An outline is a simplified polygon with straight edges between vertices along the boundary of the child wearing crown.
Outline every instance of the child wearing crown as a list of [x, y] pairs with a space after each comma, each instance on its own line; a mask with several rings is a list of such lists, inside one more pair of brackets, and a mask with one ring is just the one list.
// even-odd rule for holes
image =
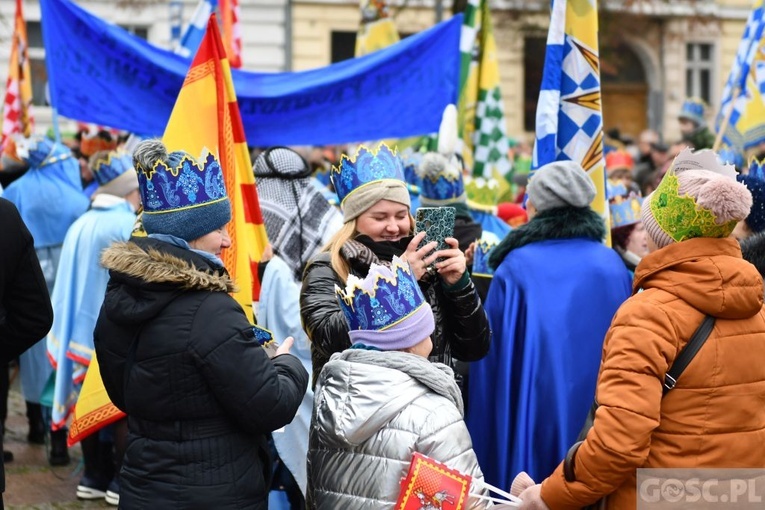
[[452, 360], [475, 361], [485, 356], [489, 349], [490, 335], [488, 320], [480, 299], [466, 269], [465, 257], [454, 238], [445, 239], [450, 248], [432, 253], [437, 243], [418, 246], [425, 234], [421, 233], [413, 237], [414, 221], [410, 212], [410, 197], [404, 181], [404, 164], [394, 152], [382, 143], [375, 152], [360, 147], [353, 159], [343, 156], [339, 166], [332, 169], [331, 178], [340, 199], [345, 223], [320, 254], [310, 261], [305, 271], [300, 301], [301, 317], [306, 332], [311, 341], [314, 382], [332, 354], [343, 351], [351, 346], [348, 324], [341, 308], [335, 298], [335, 285], [344, 286], [349, 276], [365, 277], [373, 264], [390, 265], [393, 256], [405, 256], [412, 268], [416, 285], [423, 293], [435, 316], [430, 360], [452, 366]]
[[[307, 501], [309, 509], [338, 509], [343, 508], [388, 509], [396, 505], [401, 481], [407, 474], [413, 453], [418, 452], [477, 479], [483, 479], [463, 417], [463, 401], [451, 369], [427, 359], [432, 347], [431, 336], [435, 325], [432, 311], [419, 286], [413, 270], [406, 261], [394, 256], [390, 267], [372, 264], [365, 280], [350, 275], [345, 289], [336, 288], [336, 298], [350, 332], [351, 348], [333, 355], [321, 372], [316, 389], [309, 444]], [[487, 503], [471, 496], [464, 508], [473, 509], [485, 508]]]

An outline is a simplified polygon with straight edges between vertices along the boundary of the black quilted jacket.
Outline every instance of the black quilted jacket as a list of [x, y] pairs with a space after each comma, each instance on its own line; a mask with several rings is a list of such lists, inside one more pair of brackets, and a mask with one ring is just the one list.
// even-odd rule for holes
[[271, 475], [271, 462], [266, 440], [267, 434], [291, 422], [307, 388], [308, 376], [297, 357], [282, 355], [270, 360], [255, 340], [252, 329], [240, 306], [228, 293], [233, 285], [227, 274], [196, 253], [159, 241], [137, 238], [130, 242], [115, 245], [104, 252], [102, 262], [110, 271], [111, 278], [95, 332], [95, 347], [104, 385], [114, 404], [128, 414], [129, 438], [121, 475], [120, 506], [129, 509], [266, 509]]
[[[480, 360], [488, 353], [491, 334], [487, 317], [473, 283], [461, 290], [451, 292], [444, 289], [438, 276], [428, 281], [420, 281], [421, 288], [433, 311], [435, 322], [435, 330], [432, 336], [433, 348], [430, 359], [451, 366], [454, 359], [467, 362]], [[351, 346], [346, 319], [336, 298], [335, 285], [345, 286], [332, 268], [329, 253], [323, 252], [314, 257], [305, 270], [300, 300], [301, 316], [304, 328], [311, 342], [313, 373], [313, 385], [318, 379], [319, 373], [332, 354], [343, 351]], [[351, 260], [351, 273], [363, 279], [370, 268], [356, 260]]]

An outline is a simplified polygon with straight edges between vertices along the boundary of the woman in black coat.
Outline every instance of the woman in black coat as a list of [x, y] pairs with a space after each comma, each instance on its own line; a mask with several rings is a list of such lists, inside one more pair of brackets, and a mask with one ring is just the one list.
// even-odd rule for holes
[[256, 339], [257, 330], [250, 325], [239, 304], [228, 294], [235, 288], [218, 256], [231, 243], [225, 228], [230, 218], [230, 204], [225, 194], [220, 166], [211, 157], [201, 164], [182, 151], [168, 154], [161, 142], [150, 140], [138, 146], [134, 158], [144, 205], [143, 223], [149, 236], [111, 246], [102, 256], [102, 264], [110, 270], [110, 281], [95, 332], [95, 347], [104, 384], [113, 403], [128, 414], [129, 438], [121, 473], [120, 504], [125, 508], [266, 509], [271, 468], [266, 435], [292, 421], [307, 386], [308, 376], [298, 359], [288, 354], [290, 341], [285, 342], [271, 361]]
[[[411, 265], [435, 317], [435, 330], [432, 336], [433, 346], [429, 359], [453, 366], [453, 360], [474, 361], [481, 359], [488, 352], [490, 340], [488, 319], [467, 271], [464, 254], [459, 250], [457, 240], [452, 238], [445, 240], [451, 248], [433, 253], [436, 242], [417, 249], [424, 233], [411, 238], [414, 227], [408, 192], [403, 180], [403, 162], [382, 144], [375, 155], [362, 147], [353, 162], [344, 156], [338, 169], [332, 169], [332, 179], [342, 203], [345, 224], [322, 252], [309, 262], [304, 274], [300, 303], [302, 322], [311, 342], [314, 384], [330, 356], [351, 346], [346, 319], [336, 298], [335, 285], [344, 288], [350, 275], [365, 277], [372, 263], [389, 263], [394, 255], [404, 256]], [[437, 259], [441, 259], [432, 270], [428, 265]]]

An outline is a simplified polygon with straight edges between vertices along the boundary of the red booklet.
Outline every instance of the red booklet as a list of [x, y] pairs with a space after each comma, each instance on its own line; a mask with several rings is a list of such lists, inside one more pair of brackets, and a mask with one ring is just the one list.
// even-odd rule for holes
[[411, 462], [408, 474], [401, 482], [401, 489], [395, 510], [463, 510], [466, 506], [471, 483], [471, 477], [419, 453], [415, 453]]

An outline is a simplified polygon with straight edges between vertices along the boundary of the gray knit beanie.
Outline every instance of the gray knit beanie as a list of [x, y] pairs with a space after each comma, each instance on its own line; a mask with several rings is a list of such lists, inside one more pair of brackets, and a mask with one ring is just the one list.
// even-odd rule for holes
[[579, 163], [572, 161], [557, 161], [541, 167], [534, 173], [527, 186], [528, 197], [534, 208], [541, 212], [547, 210], [565, 207], [572, 207], [579, 208], [588, 207], [596, 196], [596, 190], [595, 185]]

